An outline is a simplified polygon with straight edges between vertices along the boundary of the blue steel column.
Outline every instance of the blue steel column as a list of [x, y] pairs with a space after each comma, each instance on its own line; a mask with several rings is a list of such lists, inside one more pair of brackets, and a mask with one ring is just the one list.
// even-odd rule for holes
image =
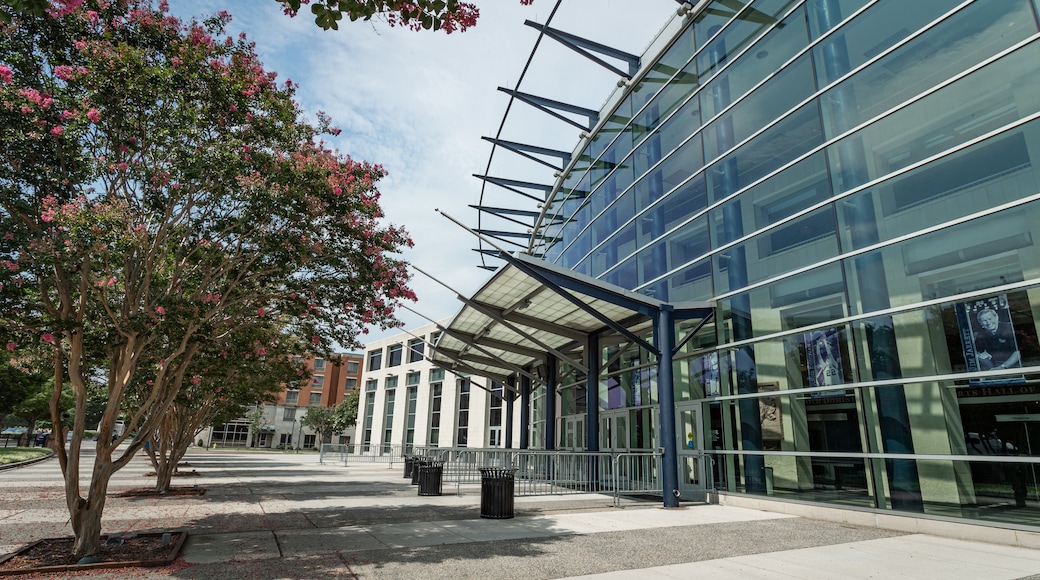
[[545, 450], [556, 450], [556, 392], [558, 380], [558, 360], [553, 354], [546, 354], [547, 371], [546, 376], [545, 411]]
[[[904, 389], [901, 385], [874, 388], [884, 453], [913, 454], [914, 449]], [[879, 315], [865, 322], [868, 354], [874, 380], [883, 380], [902, 377], [892, 317]], [[860, 299], [864, 313], [890, 308], [884, 265], [880, 253], [873, 252], [854, 259], [852, 263], [857, 275]], [[910, 511], [924, 511], [916, 461], [903, 459], [886, 459], [886, 465], [893, 509]], [[853, 248], [847, 250], [870, 246], [880, 240], [875, 210], [871, 196], [860, 195], [851, 197], [846, 211]], [[862, 140], [859, 136], [845, 139], [836, 147], [843, 190], [848, 190], [868, 182], [867, 158]], [[824, 102], [833, 120], [832, 134], [837, 135], [850, 129], [858, 123], [857, 104], [854, 90], [849, 83], [843, 83], [830, 91]], [[823, 46], [822, 57], [827, 82], [832, 82], [852, 69], [843, 35], [837, 35]], [[838, 0], [823, 0], [816, 5], [816, 18], [822, 32], [838, 25], [842, 18]]]
[[505, 414], [504, 421], [505, 425], [504, 448], [513, 448], [513, 427], [514, 405], [514, 393], [516, 389], [516, 375], [510, 375], [507, 380], [508, 389], [503, 389], [503, 396], [505, 404]]
[[[585, 357], [588, 370], [586, 384], [586, 450], [592, 452], [599, 452], [599, 381], [601, 366], [601, 356], [599, 334], [590, 334], [587, 338], [585, 349]], [[599, 490], [600, 474], [600, 458], [592, 457], [588, 466], [587, 478], [592, 485], [590, 489]]]
[[530, 418], [531, 404], [531, 379], [526, 375], [521, 375], [520, 380], [520, 426], [519, 449], [528, 449], [530, 444], [530, 434], [531, 422]]
[[654, 322], [654, 343], [660, 352], [658, 359], [657, 382], [661, 429], [661, 442], [664, 452], [662, 458], [661, 475], [664, 507], [678, 507], [678, 467], [675, 405], [673, 378], [673, 357], [672, 352], [675, 343], [674, 324], [674, 312], [668, 304], [660, 309]]
[[599, 435], [599, 392], [600, 356], [599, 335], [590, 334], [586, 344], [586, 364], [588, 368], [586, 387], [586, 422], [587, 428], [586, 447], [587, 451], [599, 451], [598, 439]]
[[[762, 450], [761, 416], [758, 398], [747, 398], [738, 400], [740, 422], [741, 448], [746, 451]], [[734, 353], [737, 394], [757, 393], [757, 370], [753, 346], [745, 345]], [[745, 292], [730, 298], [731, 323], [733, 340], [738, 341], [753, 338], [750, 302], [750, 296]], [[744, 245], [737, 245], [728, 250], [727, 278], [730, 289], [744, 288], [748, 285], [747, 263]], [[743, 457], [744, 466], [745, 490], [749, 493], [766, 493], [765, 479], [764, 455], [747, 455]], [[739, 238], [744, 234], [741, 204], [732, 202], [723, 206], [723, 225], [720, 243], [727, 243]], [[716, 200], [738, 191], [740, 183], [736, 156], [731, 155], [722, 162], [720, 169], [720, 190]], [[715, 130], [718, 151], [726, 151], [735, 146], [733, 118], [728, 116], [716, 124]], [[712, 95], [714, 109], [718, 111], [732, 103], [727, 76], [723, 75], [714, 84]], [[718, 69], [727, 57], [724, 41], [721, 37], [710, 46], [709, 53], [713, 68]], [[712, 29], [708, 34], [714, 34], [717, 29]]]

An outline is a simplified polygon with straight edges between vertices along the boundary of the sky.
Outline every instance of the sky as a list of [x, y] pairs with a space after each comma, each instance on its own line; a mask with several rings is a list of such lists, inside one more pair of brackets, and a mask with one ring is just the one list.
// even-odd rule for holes
[[[510, 98], [496, 87], [515, 88], [539, 34], [523, 21], [546, 22], [557, 1], [539, 0], [525, 7], [517, 0], [474, 0], [481, 13], [477, 26], [463, 33], [414, 32], [378, 22], [342, 22], [338, 31], [323, 31], [315, 25], [308, 10], [290, 20], [275, 0], [168, 0], [172, 14], [185, 19], [226, 9], [232, 15], [231, 34], [247, 33], [266, 68], [298, 83], [297, 101], [311, 118], [323, 110], [343, 132], [327, 142], [353, 158], [383, 165], [389, 176], [378, 184], [387, 222], [407, 228], [416, 245], [401, 257], [439, 280], [441, 284], [414, 270], [411, 285], [419, 301], [397, 314], [407, 329], [454, 317], [462, 306], [455, 293], [471, 296], [494, 274], [482, 268], [475, 237], [436, 212], [437, 208], [470, 227], [477, 227], [477, 212], [470, 205], [535, 209], [535, 202], [489, 184], [481, 201], [482, 180], [472, 176], [487, 171], [492, 147], [480, 137], [497, 135]], [[679, 6], [674, 0], [562, 0], [550, 26], [634, 54], [641, 54]], [[616, 86], [619, 77], [550, 39], [543, 40], [520, 86], [520, 91], [597, 110]], [[512, 105], [500, 138], [569, 151], [578, 144], [579, 130], [520, 102]], [[490, 175], [551, 184], [553, 170], [499, 148], [492, 159]], [[359, 341], [365, 343], [397, 334], [401, 331], [373, 329]], [[484, 228], [518, 231], [522, 227], [484, 217]], [[502, 263], [495, 259], [487, 258], [488, 266]]]

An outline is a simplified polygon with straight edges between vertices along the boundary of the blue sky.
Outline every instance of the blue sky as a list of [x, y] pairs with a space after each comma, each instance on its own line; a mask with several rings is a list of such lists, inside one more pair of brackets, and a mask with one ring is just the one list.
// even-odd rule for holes
[[[468, 206], [480, 203], [481, 181], [471, 175], [485, 173], [491, 146], [480, 138], [496, 134], [509, 98], [496, 87], [514, 87], [537, 37], [537, 30], [522, 24], [527, 20], [544, 23], [556, 0], [536, 0], [532, 6], [522, 6], [518, 0], [475, 0], [482, 14], [475, 29], [449, 35], [390, 28], [383, 22], [343, 22], [339, 31], [321, 31], [306, 11], [293, 20], [283, 15], [275, 0], [169, 0], [171, 11], [179, 17], [204, 16], [223, 9], [232, 13], [231, 33], [243, 31], [253, 40], [266, 69], [299, 83], [298, 100], [310, 116], [324, 110], [343, 131], [331, 144], [354, 158], [384, 165], [390, 176], [379, 184], [388, 221], [406, 227], [417, 245], [403, 257], [466, 296], [478, 290], [493, 274], [480, 268], [475, 238], [433, 211], [437, 208], [474, 227], [477, 213]], [[673, 0], [564, 0], [551, 26], [639, 55], [679, 6]], [[552, 41], [544, 40], [520, 90], [598, 110], [615, 85], [617, 77]], [[503, 138], [571, 151], [578, 141], [578, 130], [522, 104], [514, 104]], [[411, 307], [434, 320], [453, 317], [462, 306], [453, 293], [417, 272], [411, 283], [420, 301]], [[499, 149], [491, 172], [497, 176], [551, 183], [552, 171]], [[497, 190], [484, 205], [533, 206], [513, 194]], [[408, 329], [428, 323], [422, 318], [402, 309], [399, 315]], [[379, 339], [398, 332], [373, 329], [361, 342]]]

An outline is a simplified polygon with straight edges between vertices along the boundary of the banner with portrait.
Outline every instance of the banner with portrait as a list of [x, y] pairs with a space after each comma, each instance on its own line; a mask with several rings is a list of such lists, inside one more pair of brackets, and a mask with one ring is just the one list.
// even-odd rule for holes
[[720, 395], [720, 386], [719, 359], [718, 352], [711, 352], [702, 356], [689, 359], [690, 374], [693, 378], [700, 386], [704, 397], [715, 397]]
[[[819, 387], [839, 385], [846, 383], [840, 346], [840, 335], [838, 329], [827, 329], [804, 333], [803, 338], [805, 344], [806, 362], [809, 387]], [[812, 394], [814, 396], [843, 396], [844, 391], [839, 391], [833, 394], [829, 393]]]
[[[962, 349], [968, 372], [975, 372], [1013, 368], [1020, 368], [1022, 358], [1013, 324], [1007, 294], [1002, 294], [982, 299], [967, 301], [955, 304], [955, 310]], [[991, 384], [1020, 383], [1025, 381], [1025, 377], [1020, 375], [970, 379], [969, 383], [974, 385]]]

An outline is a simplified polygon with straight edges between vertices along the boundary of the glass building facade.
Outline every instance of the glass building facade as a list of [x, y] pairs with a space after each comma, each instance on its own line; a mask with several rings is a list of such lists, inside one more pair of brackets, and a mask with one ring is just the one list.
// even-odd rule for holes
[[[664, 49], [655, 52], [582, 144], [554, 187], [530, 250], [552, 263], [667, 302], [715, 301], [716, 318], [683, 347], [674, 364], [674, 387], [682, 450], [706, 451], [709, 463], [684, 463], [682, 481], [699, 481], [720, 491], [1026, 525], [1040, 525], [1040, 346], [1040, 255], [1032, 236], [1040, 231], [1040, 176], [1031, 159], [1040, 157], [1040, 19], [1035, 0], [759, 0], [744, 3], [714, 2], [696, 14], [675, 17]], [[656, 372], [646, 351], [607, 344], [600, 355], [598, 434], [601, 449], [655, 448]], [[585, 387], [579, 378], [561, 389], [560, 445], [578, 447], [586, 428]]]

